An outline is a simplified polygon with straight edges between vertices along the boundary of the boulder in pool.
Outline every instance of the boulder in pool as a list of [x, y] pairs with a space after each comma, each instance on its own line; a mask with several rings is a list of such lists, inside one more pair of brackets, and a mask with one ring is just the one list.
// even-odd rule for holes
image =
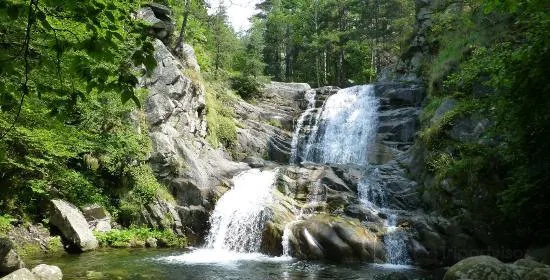
[[317, 214], [305, 220], [295, 222], [290, 225], [290, 230], [289, 241], [291, 254], [295, 257], [303, 259], [314, 259], [336, 261], [356, 261], [383, 262], [385, 259], [384, 247], [378, 236], [361, 225], [359, 220], [322, 214]]
[[0, 280], [37, 280], [32, 272], [26, 268], [21, 268], [9, 274], [2, 278], [0, 278]]
[[491, 256], [476, 256], [464, 259], [452, 266], [447, 272], [444, 277], [444, 280], [457, 280], [461, 279], [480, 280], [492, 279], [505, 280], [520, 280], [521, 278], [519, 274], [510, 266]]
[[96, 249], [98, 246], [98, 242], [90, 229], [86, 220], [81, 211], [75, 206], [63, 200], [56, 199], [51, 200], [50, 219], [50, 223], [59, 229], [63, 236], [65, 241], [69, 242], [69, 248], [76, 251], [82, 251], [82, 252]]
[[56, 266], [43, 264], [40, 264], [33, 268], [32, 272], [37, 280], [62, 280], [63, 276], [62, 272], [60, 268]]
[[5, 238], [0, 238], [0, 276], [5, 274], [10, 273], [24, 267], [25, 265], [16, 252], [13, 247], [13, 243], [9, 239]]

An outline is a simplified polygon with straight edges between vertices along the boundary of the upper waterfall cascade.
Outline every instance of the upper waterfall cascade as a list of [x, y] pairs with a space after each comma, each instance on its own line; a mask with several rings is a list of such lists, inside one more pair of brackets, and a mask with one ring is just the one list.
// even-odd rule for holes
[[[299, 158], [305, 161], [321, 163], [346, 164], [350, 163], [362, 165], [367, 164], [368, 146], [374, 141], [377, 125], [377, 112], [379, 105], [379, 101], [374, 95], [374, 87], [370, 85], [362, 85], [339, 90], [337, 93], [328, 98], [319, 113], [310, 124], [309, 135], [306, 135], [308, 141], [302, 141], [302, 146], [295, 149], [294, 161]], [[312, 118], [311, 113], [313, 109], [309, 108], [300, 116], [294, 135], [299, 136], [303, 119], [308, 116]], [[298, 139], [292, 141], [299, 143]]]
[[[388, 217], [385, 222], [386, 234], [383, 239], [387, 253], [387, 262], [394, 264], [407, 264], [411, 262], [408, 255], [406, 242], [407, 234], [397, 226], [397, 216], [394, 210], [388, 208], [388, 193], [380, 179], [380, 170], [376, 168], [369, 168], [368, 160], [369, 150], [375, 142], [378, 126], [378, 110], [381, 102], [376, 98], [373, 85], [362, 85], [339, 90], [328, 98], [321, 109], [315, 109], [315, 101], [311, 101], [312, 95], [306, 95], [309, 106], [298, 119], [293, 136], [291, 164], [295, 164], [301, 161], [325, 164], [355, 164], [364, 167], [364, 177], [357, 187], [358, 197], [362, 204], [374, 214], [383, 213]], [[288, 225], [283, 240], [283, 247], [288, 254], [288, 235]]]

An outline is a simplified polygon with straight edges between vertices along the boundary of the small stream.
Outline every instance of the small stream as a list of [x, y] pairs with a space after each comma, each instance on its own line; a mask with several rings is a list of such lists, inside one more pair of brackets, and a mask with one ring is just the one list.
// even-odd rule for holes
[[[31, 267], [40, 263], [46, 263], [59, 266], [64, 274], [64, 279], [70, 280], [107, 279], [118, 279], [122, 280], [137, 279], [165, 279], [169, 280], [202, 279], [355, 279], [375, 280], [392, 279], [434, 279], [430, 271], [421, 270], [405, 266], [377, 265], [362, 263], [338, 264], [294, 260], [289, 258], [271, 257], [255, 253], [236, 253], [229, 255], [210, 254], [206, 251], [189, 251], [162, 249], [114, 249], [110, 250], [100, 250], [77, 255], [67, 255], [56, 257], [39, 258], [27, 261], [27, 266]], [[194, 256], [187, 260], [185, 256]]]

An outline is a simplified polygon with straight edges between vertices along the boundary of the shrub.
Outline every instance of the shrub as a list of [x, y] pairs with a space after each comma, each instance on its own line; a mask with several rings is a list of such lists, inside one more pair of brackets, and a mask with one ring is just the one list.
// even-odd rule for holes
[[230, 79], [232, 89], [235, 90], [238, 95], [245, 100], [251, 100], [260, 97], [263, 89], [263, 85], [255, 78], [251, 76], [237, 75], [233, 75]]
[[170, 230], [160, 230], [145, 228], [128, 228], [130, 229], [117, 230], [113, 230], [106, 232], [93, 232], [99, 242], [100, 246], [105, 247], [123, 248], [130, 247], [144, 247], [145, 243], [148, 238], [156, 238], [160, 247], [176, 247], [181, 248], [186, 246], [187, 242], [185, 236], [178, 236]]

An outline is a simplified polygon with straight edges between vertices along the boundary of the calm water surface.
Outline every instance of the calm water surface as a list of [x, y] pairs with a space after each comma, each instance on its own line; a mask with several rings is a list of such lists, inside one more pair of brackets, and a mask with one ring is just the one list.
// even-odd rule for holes
[[329, 279], [433, 279], [430, 272], [411, 267], [364, 264], [335, 264], [306, 261], [300, 261], [283, 257], [271, 257], [259, 254], [246, 254], [200, 249], [194, 251], [150, 249], [120, 249], [118, 250], [100, 250], [77, 255], [66, 255], [58, 257], [44, 257], [26, 262], [30, 268], [39, 263], [45, 263], [59, 266], [63, 271], [65, 279], [163, 279], [171, 280], [185, 279]]

